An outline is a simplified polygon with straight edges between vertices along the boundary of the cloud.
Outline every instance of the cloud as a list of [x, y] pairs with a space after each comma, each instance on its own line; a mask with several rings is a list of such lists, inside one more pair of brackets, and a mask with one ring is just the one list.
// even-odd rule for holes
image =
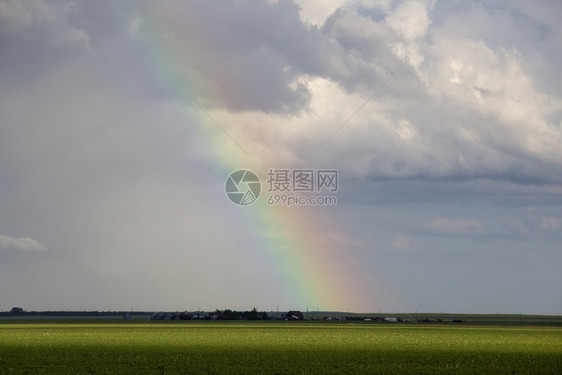
[[391, 244], [392, 247], [396, 249], [402, 250], [406, 250], [410, 249], [410, 240], [408, 236], [404, 234], [400, 234], [395, 238]]
[[[134, 22], [147, 41], [157, 48], [164, 47], [175, 54], [176, 62], [181, 62], [182, 82], [189, 82], [189, 89], [197, 88], [197, 95], [207, 107], [225, 107], [234, 111], [258, 110], [279, 113], [293, 113], [305, 108], [310, 98], [310, 90], [297, 79], [300, 72], [322, 69], [328, 56], [324, 52], [325, 40], [317, 28], [309, 28], [299, 19], [299, 9], [294, 3], [287, 1], [270, 4], [263, 2], [225, 2], [213, 0], [184, 2], [174, 1], [147, 7], [144, 15], [149, 22], [145, 23]], [[158, 32], [154, 33], [150, 27], [150, 20], [166, 20], [159, 24]]]
[[561, 224], [559, 220], [557, 218], [551, 217], [537, 216], [539, 217], [535, 217], [539, 222], [539, 224], [542, 229], [549, 230], [557, 230], [560, 228]]
[[0, 249], [7, 250], [37, 251], [45, 250], [47, 246], [33, 239], [28, 237], [20, 238], [11, 237], [3, 235], [0, 235]]
[[561, 235], [560, 230], [562, 223], [560, 217], [552, 216], [552, 212], [548, 212], [547, 210], [541, 210], [535, 207], [526, 207], [523, 214], [517, 218], [510, 218], [511, 227], [516, 230], [516, 233], [528, 238], [549, 238], [559, 240]]
[[91, 49], [88, 35], [83, 29], [74, 27], [70, 23], [68, 18], [75, 10], [78, 5], [73, 1], [62, 1], [58, 2], [45, 0], [32, 0], [28, 1], [6, 0], [0, 0], [0, 34], [12, 34], [24, 32], [29, 29], [35, 28], [41, 31], [37, 36], [45, 39], [55, 47], [60, 48], [67, 46], [77, 46], [87, 49]]
[[469, 235], [483, 233], [484, 227], [478, 220], [461, 218], [439, 217], [435, 217], [426, 224], [426, 227], [432, 231], [439, 234], [454, 235]]
[[386, 19], [386, 23], [395, 30], [405, 39], [411, 41], [423, 37], [426, 33], [431, 21], [428, 14], [428, 5], [426, 1], [412, 0], [401, 3]]
[[[313, 69], [299, 63], [294, 55], [297, 49], [274, 49], [287, 65], [294, 81], [307, 92], [306, 101], [290, 107], [293, 111], [289, 117], [265, 110], [258, 105], [252, 107], [253, 111], [226, 114], [226, 123], [244, 123], [244, 133], [237, 136], [243, 143], [267, 153], [268, 149], [284, 155], [286, 160], [307, 163], [311, 153], [331, 137], [314, 160], [341, 168], [357, 178], [371, 178], [490, 179], [542, 183], [562, 181], [562, 98], [556, 94], [557, 86], [543, 87], [544, 73], [531, 57], [533, 52], [531, 44], [507, 38], [502, 44], [487, 37], [467, 23], [464, 34], [456, 31], [454, 13], [443, 16], [444, 9], [427, 2], [407, 1], [395, 8], [376, 13], [349, 6], [335, 11], [320, 28], [302, 29], [299, 38], [310, 41], [299, 58], [312, 64]], [[514, 26], [518, 17], [504, 8], [478, 18], [496, 32], [493, 15], [515, 33], [520, 33]], [[542, 62], [557, 62], [556, 49], [552, 43], [550, 52], [541, 55]], [[384, 81], [389, 81], [357, 114], [349, 118]], [[408, 56], [413, 57], [396, 76], [390, 78]], [[479, 4], [466, 5], [476, 15]], [[323, 62], [318, 64], [312, 56], [323, 56]], [[409, 17], [420, 18], [416, 22], [408, 23]], [[554, 27], [551, 23], [532, 27]], [[431, 18], [438, 15], [439, 23]], [[502, 30], [501, 36], [510, 34]]]
[[[145, 19], [165, 20], [157, 33], [149, 33], [151, 22], [141, 22], [137, 14], [129, 22], [135, 34], [171, 51], [182, 66], [179, 80], [184, 83], [241, 144], [258, 158], [290, 163], [308, 163], [311, 155], [329, 138], [315, 158], [316, 162], [347, 170], [355, 178], [506, 179], [518, 182], [562, 182], [562, 98], [556, 94], [556, 85], [545, 87], [541, 67], [558, 62], [554, 39], [549, 39], [551, 49], [542, 55], [540, 64], [533, 57], [533, 45], [527, 41], [542, 29], [553, 30], [557, 27], [543, 12], [534, 12], [533, 22], [526, 23], [527, 35], [515, 27], [521, 15], [501, 7], [490, 10], [479, 3], [449, 6], [431, 1], [411, 0], [393, 6], [388, 2], [358, 2], [338, 3], [324, 22], [310, 24], [305, 21], [317, 3], [301, 3], [302, 9], [290, 2], [267, 3], [200, 1], [145, 8]], [[358, 113], [354, 113], [376, 89], [377, 93]], [[522, 38], [509, 38], [513, 32]], [[396, 73], [408, 57], [408, 63]], [[502, 37], [501, 42], [488, 36]]]

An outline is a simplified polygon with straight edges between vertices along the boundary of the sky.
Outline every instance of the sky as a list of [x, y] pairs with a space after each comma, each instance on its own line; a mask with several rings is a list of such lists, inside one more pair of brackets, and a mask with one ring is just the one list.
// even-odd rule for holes
[[[110, 310], [177, 311], [202, 309], [329, 310], [364, 312], [424, 312], [562, 314], [562, 74], [561, 1], [312, 0], [166, 1], [95, 1], [0, 0], [0, 312], [16, 306], [29, 310]], [[338, 170], [337, 204], [286, 207], [267, 204], [268, 170]], [[252, 169], [261, 179], [261, 195], [255, 203], [245, 206], [234, 205], [225, 194], [225, 180], [237, 169]]]

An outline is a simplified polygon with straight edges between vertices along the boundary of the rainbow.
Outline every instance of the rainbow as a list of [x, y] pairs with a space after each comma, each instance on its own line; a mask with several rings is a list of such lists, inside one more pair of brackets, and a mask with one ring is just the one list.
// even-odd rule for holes
[[[198, 152], [209, 155], [205, 167], [224, 187], [224, 180], [236, 169], [249, 169], [259, 175], [262, 182], [262, 195], [256, 203], [247, 207], [237, 207], [227, 201], [226, 195], [221, 190], [225, 203], [220, 208], [239, 217], [239, 225], [248, 220], [247, 224], [241, 228], [258, 255], [250, 259], [241, 259], [240, 262], [249, 262], [254, 267], [265, 268], [272, 279], [261, 307], [269, 304], [272, 308], [277, 305], [285, 309], [348, 311], [372, 311], [378, 307], [370, 281], [365, 277], [337, 242], [326, 233], [339, 233], [337, 226], [330, 219], [324, 208], [269, 206], [265, 200], [265, 174], [271, 165], [252, 149], [247, 154], [236, 142], [228, 134], [228, 129], [220, 130], [222, 126], [206, 108], [206, 104], [198, 101], [195, 94], [203, 90], [204, 76], [196, 80], [186, 71], [191, 63], [202, 64], [204, 57], [199, 56], [201, 46], [194, 46], [190, 54], [193, 61], [183, 61], [178, 52], [189, 48], [173, 37], [163, 42], [158, 36], [159, 24], [157, 20], [138, 19], [138, 28], [131, 31], [139, 34], [123, 47], [123, 63], [130, 67], [130, 73], [148, 90], [170, 92], [186, 101], [185, 124], [191, 127], [195, 137], [201, 140]], [[220, 261], [220, 256], [212, 261]], [[232, 227], [231, 233], [238, 228]]]

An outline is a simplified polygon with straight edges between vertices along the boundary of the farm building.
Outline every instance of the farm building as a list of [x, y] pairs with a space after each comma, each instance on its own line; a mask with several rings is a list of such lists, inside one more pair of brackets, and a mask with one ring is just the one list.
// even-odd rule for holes
[[285, 314], [285, 320], [304, 320], [304, 316], [303, 316], [302, 312], [298, 311], [290, 311]]

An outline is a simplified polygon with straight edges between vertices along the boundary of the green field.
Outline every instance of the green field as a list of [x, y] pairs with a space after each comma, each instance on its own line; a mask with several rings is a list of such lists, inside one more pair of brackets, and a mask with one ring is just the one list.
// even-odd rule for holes
[[0, 374], [26, 373], [31, 374], [288, 374], [443, 373], [485, 373], [514, 374], [531, 373], [562, 374], [562, 327], [447, 326], [354, 324], [346, 323], [329, 324], [301, 322], [226, 323], [178, 322], [141, 323], [134, 322], [76, 323], [48, 322], [44, 323], [0, 323]]

